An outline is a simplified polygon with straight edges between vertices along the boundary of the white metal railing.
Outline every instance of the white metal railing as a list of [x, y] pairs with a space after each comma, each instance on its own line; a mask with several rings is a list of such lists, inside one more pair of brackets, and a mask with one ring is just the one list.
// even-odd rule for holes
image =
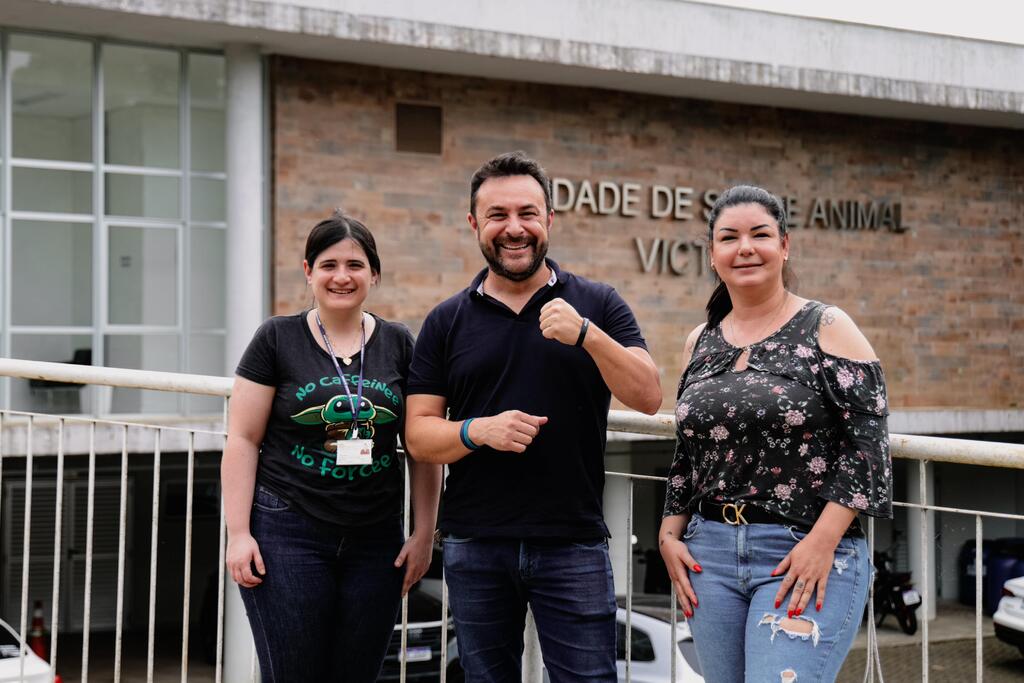
[[[210, 448], [211, 439], [223, 446], [224, 429], [146, 425], [95, 417], [43, 415], [0, 410], [0, 495], [3, 489], [4, 460], [24, 459], [25, 502], [22, 535], [21, 616], [18, 633], [24, 642], [27, 634], [33, 470], [35, 458], [56, 458], [56, 491], [51, 604], [51, 662], [55, 662], [58, 642], [62, 543], [61, 533], [64, 469], [67, 458], [88, 458], [85, 572], [83, 606], [82, 682], [88, 680], [93, 557], [94, 515], [97, 463], [97, 428], [120, 430], [120, 465], [115, 644], [113, 681], [121, 681], [127, 514], [129, 499], [128, 473], [130, 433], [145, 429], [152, 434], [153, 487], [150, 539], [146, 680], [152, 682], [155, 668], [155, 619], [161, 452], [185, 451], [187, 471], [184, 549], [184, 594], [181, 635], [181, 681], [187, 681], [193, 518], [193, 491], [198, 437]], [[227, 378], [0, 359], [0, 376], [202, 394], [228, 398], [233, 380]], [[928, 501], [926, 463], [941, 462], [1024, 469], [1024, 445], [959, 440], [893, 434], [891, 438], [893, 457], [919, 461], [920, 501]], [[929, 511], [971, 515], [975, 517], [976, 680], [982, 681], [982, 577], [981, 564], [983, 517], [1024, 520], [1024, 516], [901, 502], [894, 504], [919, 511], [921, 522], [920, 546], [924, 572], [931, 571], [927, 564], [928, 534], [924, 518]], [[643, 416], [629, 411], [610, 411], [608, 430], [669, 438], [675, 435], [672, 415]], [[225, 575], [218, 570], [216, 662], [214, 677], [216, 683], [223, 681], [224, 645]], [[626, 570], [626, 679], [631, 675], [632, 594], [632, 558], [627, 552]], [[633, 497], [636, 482], [665, 481], [661, 478], [609, 472], [610, 477], [627, 481], [627, 540], [634, 534]], [[883, 680], [873, 617], [869, 619], [866, 681]], [[447, 586], [442, 581], [442, 603], [440, 673], [445, 682], [448, 644], [448, 611]], [[70, 454], [66, 446], [67, 430], [76, 425], [88, 426], [87, 449]], [[667, 599], [671, 605], [671, 680], [675, 681], [679, 651], [676, 645], [677, 610], [674, 595]], [[400, 681], [406, 681], [408, 602], [403, 601], [401, 638]], [[56, 429], [55, 447], [42, 454], [35, 442], [38, 425], [45, 422], [48, 430]], [[928, 618], [922, 620], [922, 681], [928, 681]], [[220, 506], [218, 564], [223, 569], [225, 545], [225, 524]], [[921, 583], [924, 611], [929, 609], [932, 598], [927, 579]], [[539, 671], [539, 651], [528, 646], [534, 666], [524, 666], [524, 672]], [[255, 680], [255, 653], [250, 657], [249, 678]], [[874, 523], [868, 520], [869, 543], [874, 543]], [[227, 400], [220, 424], [226, 424]], [[408, 530], [409, 505], [407, 499], [405, 524]], [[130, 450], [140, 451], [137, 438]]]
[[[25, 487], [22, 541], [19, 637], [26, 643], [29, 608], [29, 573], [32, 563], [30, 536], [33, 502], [33, 478], [36, 457], [56, 457], [56, 482], [49, 656], [51, 676], [56, 664], [60, 630], [63, 513], [65, 465], [68, 458], [87, 458], [88, 468], [82, 620], [81, 681], [88, 681], [93, 591], [97, 450], [97, 426], [108, 432], [120, 431], [120, 461], [113, 673], [113, 682], [120, 683], [122, 673], [129, 489], [128, 481], [129, 451], [141, 450], [137, 443], [129, 449], [129, 433], [143, 430], [152, 434], [151, 464], [153, 472], [149, 567], [146, 680], [153, 681], [155, 665], [156, 619], [161, 471], [161, 455], [169, 438], [177, 450], [186, 452], [186, 474], [184, 534], [181, 681], [188, 681], [194, 481], [197, 435], [203, 435], [208, 448], [212, 439], [222, 448], [225, 432], [163, 425], [151, 425], [81, 416], [52, 416], [6, 410], [0, 412], [0, 493], [3, 485], [3, 460], [23, 457]], [[227, 402], [233, 380], [227, 378], [5, 359], [0, 359], [0, 376], [178, 392], [224, 397], [222, 420], [226, 424]], [[219, 683], [223, 676], [223, 654], [224, 572], [219, 571], [215, 679]], [[37, 454], [34, 443], [39, 421], [52, 425], [56, 418], [56, 449], [47, 455]], [[88, 429], [85, 448], [71, 454], [66, 447], [66, 432], [69, 425], [85, 425]], [[220, 509], [218, 566], [223, 566], [225, 542], [224, 509]], [[24, 677], [25, 656], [23, 652], [19, 666]]]

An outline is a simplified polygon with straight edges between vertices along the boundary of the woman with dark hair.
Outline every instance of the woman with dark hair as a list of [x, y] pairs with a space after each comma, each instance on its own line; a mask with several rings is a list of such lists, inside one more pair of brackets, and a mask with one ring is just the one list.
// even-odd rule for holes
[[707, 219], [711, 267], [719, 283], [708, 303], [708, 321], [691, 332], [684, 347], [684, 369], [676, 399], [677, 445], [670, 472], [659, 542], [662, 556], [691, 629], [705, 678], [712, 683], [834, 680], [853, 641], [867, 600], [872, 567], [858, 513], [888, 518], [891, 514], [891, 469], [886, 422], [887, 408], [884, 378], [874, 350], [850, 318], [841, 309], [798, 297], [787, 289], [790, 242], [782, 201], [762, 188], [738, 185], [720, 195]]
[[[402, 595], [422, 577], [430, 564], [440, 485], [440, 467], [400, 457], [396, 448], [404, 427], [405, 385], [413, 348], [412, 335], [404, 325], [387, 321], [363, 310], [370, 288], [379, 282], [381, 267], [373, 235], [360, 221], [339, 214], [316, 225], [308, 236], [303, 267], [315, 305], [301, 314], [272, 317], [259, 328], [239, 363], [229, 408], [228, 437], [221, 465], [228, 539], [226, 566], [240, 588], [255, 641], [264, 682], [318, 681], [375, 682], [394, 628]], [[415, 532], [406, 541], [402, 535], [403, 461], [410, 469]]]

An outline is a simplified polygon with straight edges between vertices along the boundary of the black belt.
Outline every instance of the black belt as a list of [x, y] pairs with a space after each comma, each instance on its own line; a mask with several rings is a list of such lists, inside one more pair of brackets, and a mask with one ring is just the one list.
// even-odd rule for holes
[[733, 525], [762, 524], [777, 524], [787, 526], [794, 526], [807, 530], [803, 525], [795, 524], [781, 516], [749, 503], [739, 502], [716, 503], [711, 501], [703, 500], [698, 502], [697, 511], [707, 520]]

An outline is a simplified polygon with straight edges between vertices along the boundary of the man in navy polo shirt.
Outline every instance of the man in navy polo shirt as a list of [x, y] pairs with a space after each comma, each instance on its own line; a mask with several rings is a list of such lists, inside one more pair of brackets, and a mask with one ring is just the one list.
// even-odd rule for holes
[[417, 341], [408, 381], [406, 437], [410, 451], [420, 461], [449, 464], [439, 526], [444, 536], [444, 561], [462, 663], [469, 681], [520, 681], [526, 607], [532, 607], [547, 671], [552, 681], [615, 681], [615, 599], [602, 505], [607, 417], [611, 394], [631, 408], [653, 415], [660, 406], [662, 395], [658, 374], [632, 312], [612, 287], [573, 275], [545, 257], [553, 221], [549, 180], [541, 166], [521, 152], [500, 155], [483, 165], [472, 177], [468, 220], [488, 265], [469, 287], [437, 306], [426, 318]]

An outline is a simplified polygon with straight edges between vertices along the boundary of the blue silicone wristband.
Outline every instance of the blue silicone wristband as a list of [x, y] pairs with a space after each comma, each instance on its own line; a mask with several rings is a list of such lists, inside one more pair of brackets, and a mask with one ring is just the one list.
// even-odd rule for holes
[[470, 438], [468, 432], [469, 424], [476, 418], [467, 418], [462, 424], [460, 431], [460, 438], [464, 446], [470, 450], [476, 450], [481, 447], [474, 443]]

